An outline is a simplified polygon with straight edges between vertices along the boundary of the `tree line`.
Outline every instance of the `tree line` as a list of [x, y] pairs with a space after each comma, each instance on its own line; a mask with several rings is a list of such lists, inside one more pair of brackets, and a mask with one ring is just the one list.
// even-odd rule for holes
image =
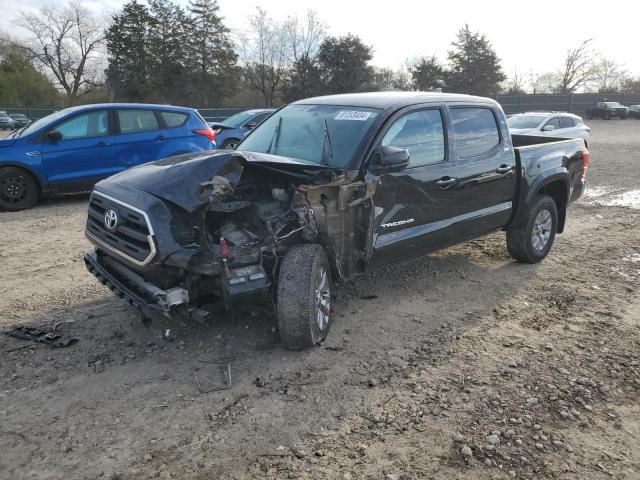
[[277, 105], [316, 95], [364, 91], [441, 89], [445, 91], [491, 96], [501, 93], [566, 93], [578, 91], [596, 91], [606, 93], [640, 91], [640, 78], [633, 78], [619, 65], [594, 51], [589, 40], [568, 51], [563, 65], [552, 72], [505, 75], [500, 59], [486, 35], [464, 26], [460, 28], [445, 59], [427, 55], [413, 58], [397, 69], [372, 66], [373, 50], [356, 35], [330, 36], [327, 24], [311, 10], [305, 16], [276, 21], [259, 6], [247, 20], [247, 28], [234, 33], [225, 25], [216, 0], [191, 0], [186, 8], [171, 0], [131, 0], [109, 18], [97, 17], [77, 1], [64, 6], [45, 6], [37, 13], [20, 13], [16, 22], [29, 33], [28, 39], [18, 40], [0, 34], [0, 106], [66, 105], [99, 101], [154, 102], [205, 107]]

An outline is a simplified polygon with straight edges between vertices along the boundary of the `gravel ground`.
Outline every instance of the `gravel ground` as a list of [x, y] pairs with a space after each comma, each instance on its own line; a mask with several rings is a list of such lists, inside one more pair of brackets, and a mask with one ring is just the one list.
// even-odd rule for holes
[[[336, 322], [323, 347], [294, 354], [281, 349], [270, 319], [257, 310], [201, 325], [141, 325], [132, 309], [114, 297], [85, 272], [81, 256], [90, 246], [83, 236], [86, 195], [45, 200], [28, 212], [0, 213], [0, 267], [0, 325], [19, 324], [54, 327], [80, 341], [69, 348], [54, 349], [0, 336], [0, 478], [69, 479], [218, 478], [471, 479], [502, 478], [561, 479], [640, 478], [640, 345], [638, 281], [640, 276], [640, 205], [633, 204], [640, 180], [640, 121], [592, 121], [590, 193], [570, 210], [566, 233], [559, 237], [549, 257], [536, 267], [511, 262], [501, 233], [375, 272], [337, 287]], [[221, 390], [227, 365], [232, 375], [233, 388]], [[162, 340], [161, 331], [170, 327], [173, 341]]]

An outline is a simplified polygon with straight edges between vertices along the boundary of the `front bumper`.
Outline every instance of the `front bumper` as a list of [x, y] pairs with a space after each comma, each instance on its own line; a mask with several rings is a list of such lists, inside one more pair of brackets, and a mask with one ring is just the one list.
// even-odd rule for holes
[[128, 300], [132, 304], [139, 308], [143, 315], [150, 319], [169, 318], [171, 309], [179, 305], [188, 304], [189, 300], [188, 291], [178, 287], [164, 290], [146, 281], [140, 276], [115, 260], [108, 257], [103, 257], [99, 252], [94, 250], [87, 253], [84, 258], [85, 264], [89, 272], [121, 298]]

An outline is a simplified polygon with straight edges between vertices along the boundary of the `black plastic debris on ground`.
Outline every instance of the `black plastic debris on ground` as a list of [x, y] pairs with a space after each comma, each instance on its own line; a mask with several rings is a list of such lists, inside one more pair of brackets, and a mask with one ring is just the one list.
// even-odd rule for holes
[[7, 335], [16, 338], [45, 344], [51, 347], [57, 348], [70, 346], [76, 343], [79, 339], [61, 335], [45, 329], [34, 327], [18, 326], [2, 332]]

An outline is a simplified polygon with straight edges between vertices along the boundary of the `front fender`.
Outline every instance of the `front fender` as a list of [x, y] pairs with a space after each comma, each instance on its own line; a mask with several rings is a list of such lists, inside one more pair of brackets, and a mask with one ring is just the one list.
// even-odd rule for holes
[[32, 164], [26, 164], [21, 162], [6, 160], [0, 160], [0, 168], [7, 167], [15, 167], [23, 169], [31, 173], [38, 182], [40, 187], [41, 193], [47, 193], [49, 190], [49, 185], [47, 177], [44, 175], [43, 168], [41, 162], [39, 162]]

